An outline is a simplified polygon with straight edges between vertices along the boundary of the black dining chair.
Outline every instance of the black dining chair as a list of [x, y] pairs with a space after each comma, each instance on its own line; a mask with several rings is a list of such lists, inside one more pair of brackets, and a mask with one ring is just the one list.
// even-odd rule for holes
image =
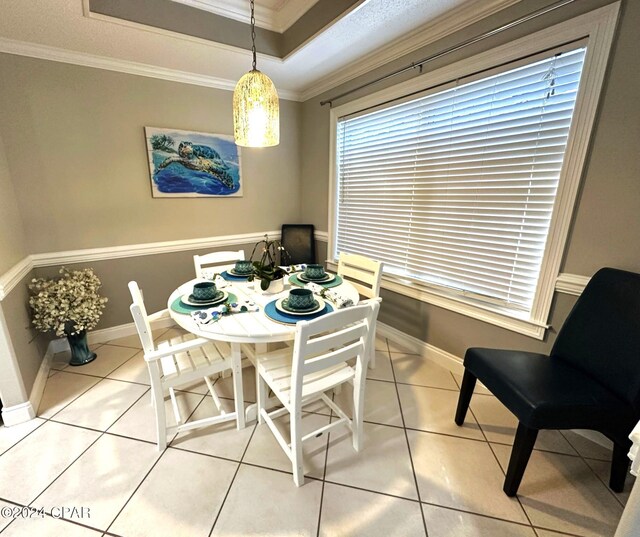
[[593, 276], [574, 306], [559, 333], [549, 356], [530, 352], [481, 348], [468, 348], [464, 360], [465, 369], [455, 417], [456, 424], [463, 425], [477, 378], [519, 419], [503, 490], [509, 496], [516, 495], [539, 430], [544, 429], [589, 429], [601, 432], [614, 443], [609, 486], [616, 492], [622, 492], [629, 462], [627, 456], [631, 443], [628, 436], [640, 418], [640, 274], [604, 267]]
[[314, 226], [307, 224], [284, 224], [281, 229], [281, 244], [285, 249], [286, 254], [282, 256], [288, 259], [283, 261], [283, 264], [311, 264], [316, 263], [316, 251], [314, 231]]

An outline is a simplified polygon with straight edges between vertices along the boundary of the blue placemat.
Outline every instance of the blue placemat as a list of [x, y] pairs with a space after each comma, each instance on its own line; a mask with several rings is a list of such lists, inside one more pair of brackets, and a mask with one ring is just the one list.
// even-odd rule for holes
[[[313, 282], [321, 286], [326, 288], [330, 288], [335, 287], [343, 283], [343, 279], [337, 274], [333, 281], [327, 283]], [[312, 282], [304, 282], [297, 277], [297, 274], [294, 274], [289, 277], [289, 282], [294, 285], [301, 287], [303, 287], [308, 283]]]
[[276, 300], [270, 302], [264, 307], [264, 311], [267, 317], [277, 322], [285, 324], [295, 324], [299, 321], [305, 320], [306, 321], [315, 319], [333, 311], [333, 307], [327, 302], [325, 302], [325, 306], [321, 311], [307, 315], [289, 315], [278, 310], [275, 306]]
[[238, 300], [236, 295], [230, 292], [226, 301], [215, 305], [216, 306], [193, 306], [185, 304], [181, 301], [181, 297], [174, 300], [171, 305], [171, 309], [177, 313], [186, 314], [190, 314], [191, 312], [210, 308], [222, 305], [228, 302], [237, 302]]
[[228, 271], [224, 271], [220, 274], [222, 278], [228, 281], [246, 281], [248, 278], [248, 276], [239, 276], [233, 275], [227, 272]]

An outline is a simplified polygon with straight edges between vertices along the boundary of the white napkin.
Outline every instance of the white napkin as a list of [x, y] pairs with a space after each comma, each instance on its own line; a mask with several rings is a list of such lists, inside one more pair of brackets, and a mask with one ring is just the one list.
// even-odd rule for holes
[[229, 283], [218, 273], [213, 269], [202, 269], [201, 273], [203, 278], [210, 281], [214, 281], [217, 288], [225, 288]]
[[630, 471], [632, 475], [637, 476], [640, 474], [640, 459], [639, 455], [640, 443], [640, 423], [639, 421], [629, 436], [633, 443], [631, 448], [629, 452], [629, 457], [632, 462]]
[[191, 313], [191, 317], [200, 327], [219, 320], [223, 315], [228, 314], [247, 312], [259, 311], [259, 306], [252, 301], [248, 300], [238, 302], [228, 303], [210, 308], [195, 311]]
[[316, 283], [310, 282], [305, 285], [305, 289], [310, 289], [313, 293], [322, 297], [330, 301], [339, 309], [349, 307], [354, 305], [353, 300], [342, 295], [338, 292], [334, 290], [326, 288]]

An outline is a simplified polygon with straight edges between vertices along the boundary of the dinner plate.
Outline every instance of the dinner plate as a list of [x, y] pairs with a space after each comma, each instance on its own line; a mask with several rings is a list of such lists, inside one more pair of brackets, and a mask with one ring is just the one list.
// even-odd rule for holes
[[241, 277], [247, 277], [251, 275], [252, 271], [246, 272], [247, 273], [243, 273], [235, 272], [237, 271], [233, 268], [227, 270], [228, 273], [234, 276]]
[[299, 272], [297, 276], [299, 280], [308, 283], [328, 283], [334, 280], [336, 276], [335, 274], [325, 273], [325, 277], [321, 279], [310, 279], [304, 275], [304, 272]]
[[275, 308], [282, 313], [290, 315], [302, 316], [307, 315], [312, 315], [320, 311], [325, 308], [325, 303], [323, 299], [319, 297], [314, 297], [317, 304], [317, 306], [311, 309], [303, 311], [295, 311], [287, 309], [283, 306], [283, 302], [287, 300], [287, 296], [283, 298], [279, 299], [275, 302]]
[[204, 301], [194, 300], [192, 294], [186, 294], [181, 297], [181, 302], [190, 306], [205, 307], [213, 306], [222, 303], [227, 300], [228, 296], [228, 292], [220, 290], [219, 295], [215, 298], [208, 301]]

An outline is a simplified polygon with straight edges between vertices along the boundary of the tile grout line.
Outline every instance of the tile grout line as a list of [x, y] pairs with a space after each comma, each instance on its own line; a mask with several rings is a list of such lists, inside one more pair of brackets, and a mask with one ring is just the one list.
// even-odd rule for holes
[[[179, 433], [176, 432], [167, 444], [166, 448], [161, 453], [149, 470], [138, 484], [107, 527], [105, 531], [107, 533], [117, 519], [126, 507], [153, 470], [164, 456], [170, 446], [170, 444], [176, 437]], [[136, 401], [133, 405], [126, 410], [109, 428], [113, 427], [133, 406], [150, 392], [150, 389], [144, 392]], [[185, 423], [191, 418], [204, 399], [204, 395], [202, 399], [195, 407], [193, 411], [189, 415]], [[154, 444], [157, 446], [157, 440]], [[113, 436], [119, 436], [118, 434]]]
[[[28, 504], [31, 505], [39, 498], [64, 474], [85, 454], [102, 438], [107, 434], [106, 431], [95, 431], [100, 433], [96, 439], [84, 450], [56, 477]], [[145, 395], [143, 394], [130, 405], [124, 413], [126, 413], [131, 407], [135, 405], [139, 399]], [[80, 428], [94, 431], [93, 429], [85, 428], [87, 427], [77, 426]], [[104, 532], [109, 530], [104, 530], [91, 527], [93, 529]], [[56, 423], [61, 423], [54, 420], [47, 420]], [[65, 520], [69, 522], [74, 522], [63, 518], [62, 520]]]
[[[616, 500], [622, 507], [624, 509], [626, 506], [619, 497], [618, 497], [620, 493], [616, 493], [612, 491], [608, 484], [595, 471], [588, 463], [586, 459], [580, 452], [562, 432], [563, 431], [559, 431], [560, 433], [576, 452], [585, 465], [586, 465], [600, 482], [604, 485], [607, 490]], [[602, 462], [607, 462], [610, 472], [612, 461], [601, 461], [598, 459], [590, 459]], [[627, 474], [625, 477], [625, 484], [627, 480], [629, 472], [627, 470]]]
[[[497, 464], [499, 469], [506, 478], [506, 473], [503, 468], [497, 456], [482, 427], [479, 427], [491, 452]], [[515, 497], [523, 513], [528, 521], [531, 528], [536, 536], [538, 535], [530, 518], [521, 501], [520, 497], [516, 493]], [[478, 424], [480, 423], [474, 413], [469, 403], [468, 413], [469, 411]]]
[[208, 536], [211, 537], [216, 524], [218, 521], [223, 509], [229, 494], [241, 467], [245, 456], [252, 439], [257, 429], [257, 422], [253, 427], [253, 429], [241, 456], [240, 461], [239, 461], [235, 472], [230, 482], [224, 497], [221, 503], [213, 523], [209, 532]]
[[[390, 496], [395, 498], [408, 500], [409, 501], [417, 501], [420, 505], [424, 504], [437, 506], [438, 507], [471, 514], [488, 518], [494, 518], [498, 520], [504, 521], [509, 523], [522, 525], [526, 527], [526, 524], [498, 518], [499, 517], [493, 517], [479, 513], [475, 513], [461, 509], [457, 509], [445, 506], [441, 506], [437, 504], [432, 504], [429, 502], [422, 502], [420, 499], [418, 500], [391, 495], [374, 490], [364, 489], [340, 483], [335, 483], [337, 485], [355, 489], [369, 492], [375, 494]], [[244, 451], [240, 462], [229, 459], [224, 458], [189, 450], [187, 449], [171, 446], [172, 449], [177, 449], [201, 455], [212, 456], [212, 457], [230, 461], [233, 462], [238, 463], [238, 467], [230, 484], [224, 499], [226, 500], [234, 480], [239, 470], [239, 467], [243, 464], [248, 466], [252, 466], [272, 471], [277, 471], [291, 475], [291, 472], [286, 472], [272, 468], [267, 467], [246, 462], [243, 462], [243, 460], [254, 434], [256, 430], [254, 426], [254, 431], [253, 431]], [[4, 454], [17, 445], [34, 432], [41, 427], [46, 424], [47, 421], [51, 421], [55, 423], [60, 423], [66, 425], [84, 429], [92, 431], [101, 432], [100, 436], [96, 440], [96, 442], [105, 434], [127, 438], [133, 440], [148, 443], [150, 442], [144, 440], [126, 436], [127, 435], [120, 435], [116, 433], [112, 433], [107, 430], [105, 431], [101, 431], [73, 424], [58, 421], [54, 419], [38, 417], [44, 421], [37, 427], [32, 431], [13, 445], [6, 449], [2, 454]], [[325, 465], [323, 473], [322, 484], [322, 490], [324, 494], [324, 487], [325, 483], [333, 483], [332, 481], [327, 481], [326, 477], [328, 458], [328, 452], [330, 440], [330, 432], [327, 436], [327, 447], [325, 455]], [[396, 385], [396, 394], [399, 395], [397, 388], [398, 384], [402, 385], [406, 384], [412, 386], [418, 386], [426, 388], [435, 389], [442, 389], [450, 391], [457, 391], [444, 388], [433, 387], [429, 386], [413, 385], [408, 383], [404, 383], [393, 381], [395, 385]], [[123, 417], [131, 408], [134, 405], [143, 397], [147, 394], [149, 390], [147, 389], [144, 394], [143, 394], [128, 408], [124, 412], [109, 428], [114, 427], [112, 426]], [[424, 431], [420, 429], [414, 429], [410, 428], [406, 427], [402, 427], [405, 431], [405, 436], [408, 440], [406, 433], [407, 430], [415, 430], [421, 432], [426, 432], [432, 434], [441, 434], [447, 436], [451, 436], [455, 437], [455, 435], [447, 435], [444, 433], [440, 433], [429, 431]], [[587, 465], [585, 458], [576, 450], [577, 455], [568, 454], [562, 453], [558, 453], [560, 454], [575, 457], [580, 457]], [[200, 394], [193, 392], [188, 392], [202, 397], [201, 401], [196, 405], [196, 409], [200, 406], [206, 397], [206, 395]], [[400, 428], [398, 426], [382, 423], [364, 421], [367, 423], [370, 423], [384, 426]], [[59, 412], [65, 408], [83, 394], [87, 391], [91, 389], [94, 385], [86, 390], [72, 401], [66, 405], [59, 411], [54, 414], [54, 416]], [[321, 501], [319, 513], [318, 528], [318, 533], [320, 529], [320, 522], [322, 510], [322, 494], [321, 496]], [[139, 353], [137, 353], [128, 359], [122, 364], [115, 369], [114, 371], [126, 364], [130, 360], [134, 358]], [[416, 479], [415, 470], [413, 467], [413, 457], [412, 457], [410, 448], [409, 446], [410, 459], [412, 464], [412, 468], [414, 475], [414, 480]], [[224, 505], [224, 500], [214, 522], [214, 526], [218, 519]], [[93, 377], [93, 375], [89, 375], [82, 373], [78, 373], [71, 371], [64, 371], [73, 374], [84, 375], [88, 377]], [[78, 460], [76, 458], [58, 477], [54, 481], [58, 479], [66, 470]], [[483, 430], [481, 428], [485, 440], [478, 440], [487, 442], [491, 448], [491, 443], [486, 437]], [[114, 380], [122, 382], [128, 382], [134, 384], [139, 384], [139, 383], [117, 379], [108, 379], [110, 380]], [[380, 379], [367, 379], [370, 380], [390, 383], [391, 381]], [[71, 520], [61, 519], [66, 522], [70, 522], [78, 525], [83, 526], [82, 524], [75, 522]], [[94, 441], [84, 452], [80, 454], [79, 458], [89, 449], [96, 443]], [[532, 527], [533, 531], [537, 534], [536, 528], [531, 522], [529, 527]], [[401, 417], [404, 424], [404, 418], [401, 405], [400, 404]], [[391, 359], [392, 373], [395, 379], [395, 373], [393, 367], [393, 363]], [[426, 523], [423, 512], [422, 514], [425, 525], [425, 532], [426, 530]], [[138, 487], [145, 481], [148, 475], [143, 479]], [[490, 394], [480, 394], [474, 393], [474, 395], [481, 395], [486, 396]], [[177, 433], [176, 433], [171, 441], [172, 442], [176, 439]], [[492, 448], [492, 452], [497, 461], [497, 457], [495, 453]], [[574, 535], [566, 532], [560, 532], [566, 535]], [[509, 444], [503, 444], [500, 442], [495, 442], [495, 444], [507, 445]], [[96, 377], [103, 380], [109, 377]], [[453, 379], [457, 386], [458, 384], [454, 376]], [[89, 526], [85, 526], [86, 527], [92, 530], [95, 530]], [[310, 477], [309, 479], [314, 480], [318, 480], [315, 478]], [[159, 460], [159, 458], [152, 468], [153, 469]], [[390, 357], [392, 355], [391, 351], [388, 351]], [[419, 495], [419, 490], [416, 483], [416, 487]], [[195, 411], [195, 408], [190, 416], [191, 417]], [[569, 441], [569, 443], [573, 449], [573, 445]], [[590, 467], [591, 471], [595, 473], [595, 471]], [[528, 516], [525, 510], [525, 514], [528, 520]], [[313, 414], [324, 415], [313, 412]], [[123, 509], [127, 504], [130, 501], [128, 500]], [[502, 470], [502, 468], [498, 461], [499, 466]], [[45, 492], [43, 491], [38, 497]], [[463, 437], [457, 437], [458, 438], [465, 438]], [[544, 450], [537, 450], [540, 451], [546, 451]], [[115, 517], [117, 518], [120, 513]], [[99, 380], [96, 384], [96, 386], [99, 382]], [[186, 391], [185, 389], [180, 391]], [[549, 453], [555, 453], [554, 451]], [[602, 480], [598, 476], [598, 479]], [[539, 529], [545, 529], [544, 527]], [[103, 529], [98, 531], [104, 531]], [[557, 531], [556, 529], [551, 531]], [[132, 495], [135, 494], [136, 490]], [[108, 373], [110, 374], [114, 372]], [[331, 414], [330, 417], [331, 420]], [[475, 414], [474, 417], [475, 420]]]
[[[41, 416], [36, 416], [45, 419], [49, 419], [53, 418], [85, 394], [90, 390], [96, 386], [106, 378], [104, 377], [93, 377], [95, 376], [80, 374], [84, 376], [91, 378], [99, 378], [99, 380], [90, 386], [79, 394], [65, 405], [55, 412], [48, 418], [45, 418]], [[71, 374], [79, 375], [75, 373]], [[46, 391], [46, 384], [45, 389]]]
[[421, 514], [425, 536], [429, 537], [425, 514], [422, 505], [420, 490], [415, 469], [411, 447], [409, 440], [401, 399], [396, 380], [395, 369], [389, 347], [388, 339], [385, 338], [385, 340], [390, 361], [391, 369], [394, 381], [396, 395], [399, 408], [406, 443], [409, 455], [410, 464], [413, 477]]
[[150, 474], [164, 456], [167, 450], [168, 449], [164, 449], [160, 454], [156, 460], [151, 466], [150, 468], [146, 473], [130, 495], [129, 497], [118, 511], [112, 520], [104, 531], [108, 533], [110, 529], [122, 512], [129, 503], [133, 497]]
[[[330, 447], [330, 438], [331, 434], [330, 430], [327, 434], [326, 444], [325, 445], [325, 456], [323, 472], [322, 479], [321, 492], [318, 516], [317, 522], [316, 537], [320, 537], [320, 530], [322, 519], [322, 513], [324, 497], [324, 493], [326, 481], [326, 477], [328, 460], [328, 456]], [[331, 424], [333, 417], [333, 410], [331, 407], [329, 410], [329, 424]], [[336, 399], [335, 398], [335, 390], [332, 395], [332, 400]]]

